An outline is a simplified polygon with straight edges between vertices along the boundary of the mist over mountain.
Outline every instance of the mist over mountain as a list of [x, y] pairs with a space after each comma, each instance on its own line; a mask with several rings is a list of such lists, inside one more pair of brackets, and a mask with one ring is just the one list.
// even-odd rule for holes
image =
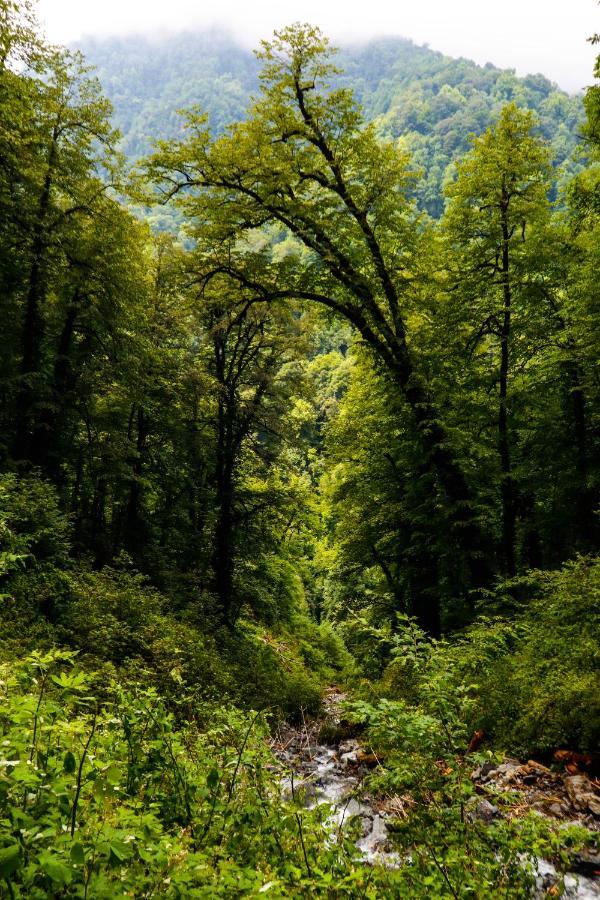
[[[542, 135], [552, 143], [556, 164], [564, 169], [563, 179], [576, 169], [571, 157], [578, 141], [583, 109], [580, 96], [567, 94], [541, 74], [518, 77], [513, 70], [501, 69], [489, 63], [482, 66], [464, 58], [455, 59], [404, 38], [385, 38], [342, 48], [338, 55], [339, 83], [352, 87], [369, 120], [374, 120], [382, 137], [401, 139], [425, 175], [417, 190], [421, 206], [437, 217], [443, 208], [442, 189], [452, 163], [469, 149], [469, 134], [481, 134], [509, 100], [537, 112]], [[173, 138], [181, 132], [182, 120], [178, 110], [197, 105], [208, 114], [211, 128], [217, 132], [244, 116], [253, 94], [259, 92], [259, 63], [253, 54], [220, 29], [158, 37], [134, 36], [83, 40], [77, 45], [96, 68], [103, 88], [114, 107], [114, 122], [123, 134], [123, 150], [132, 160], [147, 153], [155, 140]]]
[[[298, 900], [600, 898], [600, 378], [600, 54], [584, 97], [568, 95], [541, 74], [522, 77], [485, 62], [489, 46], [522, 73], [555, 56], [557, 74], [572, 61], [577, 0], [554, 18], [546, 1], [505, 0], [490, 29], [487, 5], [473, 0], [388, 5], [390, 16], [422, 18], [421, 40], [465, 37], [456, 53], [475, 53], [481, 65], [394, 37], [366, 42], [382, 22], [383, 1], [303, 0], [303, 17], [320, 4], [335, 35], [352, 33], [364, 41], [334, 53], [318, 27], [296, 22], [266, 41], [260, 62], [248, 49], [266, 17], [283, 19], [295, 1], [240, 3], [45, 0], [55, 30], [96, 22], [95, 38], [74, 49], [49, 43], [36, 20], [37, 0], [0, 0], [0, 807], [0, 899]], [[228, 22], [240, 41], [220, 31], [98, 39], [132, 24], [145, 31], [206, 15]]]

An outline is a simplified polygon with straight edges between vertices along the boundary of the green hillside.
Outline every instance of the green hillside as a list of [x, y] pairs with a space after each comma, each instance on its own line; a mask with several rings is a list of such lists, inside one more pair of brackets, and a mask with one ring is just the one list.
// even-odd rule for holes
[[[442, 210], [442, 189], [449, 165], [468, 150], [470, 133], [481, 134], [508, 100], [533, 110], [539, 115], [542, 134], [553, 146], [556, 165], [565, 165], [566, 173], [573, 173], [572, 155], [577, 143], [583, 112], [581, 97], [568, 95], [540, 74], [519, 78], [512, 70], [502, 70], [489, 63], [482, 67], [466, 59], [454, 59], [402, 38], [388, 38], [342, 49], [338, 57], [341, 82], [352, 86], [369, 120], [377, 119], [382, 135], [404, 140], [416, 164], [427, 172], [417, 191], [421, 205], [436, 217]], [[259, 66], [252, 53], [221, 32], [210, 31], [197, 33], [184, 33], [159, 40], [137, 37], [90, 40], [79, 45], [89, 62], [96, 66], [103, 88], [115, 107], [115, 123], [124, 135], [123, 146], [128, 156], [134, 159], [146, 153], [156, 138], [173, 138], [181, 128], [177, 110], [197, 104], [208, 113], [212, 129], [219, 131], [244, 115], [251, 95], [257, 91]]]
[[[112, 102], [80, 53], [47, 44], [35, 21], [35, 0], [0, 0], [0, 829], [0, 900], [465, 900], [600, 897], [600, 55], [583, 101], [563, 94], [541, 76], [524, 78], [390, 39], [333, 55], [325, 35], [310, 25], [291, 25], [264, 42], [258, 60], [221, 33], [107, 41], [86, 46]], [[190, 106], [184, 135], [176, 110]], [[572, 161], [581, 130], [587, 151]]]

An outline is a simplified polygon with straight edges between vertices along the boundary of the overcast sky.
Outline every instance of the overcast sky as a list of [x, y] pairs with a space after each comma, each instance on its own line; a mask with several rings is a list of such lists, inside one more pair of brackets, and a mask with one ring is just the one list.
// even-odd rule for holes
[[542, 72], [570, 91], [582, 89], [591, 80], [595, 51], [585, 40], [593, 31], [600, 31], [600, 9], [596, 0], [219, 0], [211, 3], [201, 0], [39, 0], [39, 14], [50, 40], [65, 43], [85, 35], [110, 35], [161, 30], [179, 30], [218, 25], [230, 29], [244, 44], [255, 45], [259, 38], [269, 36], [274, 28], [296, 21], [308, 21], [318, 25], [338, 43], [368, 39], [379, 35], [401, 35], [454, 56], [462, 55], [482, 63], [489, 61], [499, 66], [516, 68], [519, 73]]

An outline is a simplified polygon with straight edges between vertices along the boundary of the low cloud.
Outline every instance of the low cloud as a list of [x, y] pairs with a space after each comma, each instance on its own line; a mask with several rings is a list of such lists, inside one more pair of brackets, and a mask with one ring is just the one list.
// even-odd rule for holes
[[245, 45], [254, 46], [275, 29], [295, 21], [309, 21], [318, 25], [338, 43], [356, 42], [384, 35], [405, 36], [454, 56], [465, 56], [481, 63], [489, 61], [504, 67], [516, 68], [519, 74], [541, 72], [571, 91], [580, 90], [591, 81], [595, 51], [585, 39], [600, 27], [595, 0], [572, 0], [566, 5], [563, 0], [505, 0], [501, 5], [492, 0], [399, 0], [391, 5], [388, 0], [319, 0], [280, 0], [276, 5], [270, 0], [256, 0], [251, 4], [237, 0], [220, 0], [219, 4], [204, 7], [196, 0], [172, 0], [168, 3], [144, 0], [39, 0], [40, 16], [52, 41], [68, 42], [86, 35], [104, 36], [144, 32], [154, 34], [218, 26], [225, 28]]

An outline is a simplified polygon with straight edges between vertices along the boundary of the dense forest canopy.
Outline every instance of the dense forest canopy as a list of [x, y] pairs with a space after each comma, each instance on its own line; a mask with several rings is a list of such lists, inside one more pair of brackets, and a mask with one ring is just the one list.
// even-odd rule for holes
[[600, 90], [597, 79], [580, 103], [537, 75], [523, 79], [391, 39], [336, 53], [317, 27], [294, 24], [264, 41], [253, 58], [220, 35], [179, 36], [155, 47], [138, 38], [88, 44], [88, 56], [45, 43], [29, 0], [0, 0], [0, 594], [4, 610], [0, 625], [0, 892], [9, 897], [394, 897], [561, 896], [575, 871], [586, 874], [579, 898], [598, 888], [600, 685], [600, 382], [599, 378]]
[[[403, 38], [387, 38], [341, 49], [333, 82], [352, 89], [367, 121], [375, 121], [379, 136], [401, 140], [411, 154], [412, 164], [426, 173], [415, 187], [420, 206], [437, 217], [443, 208], [443, 188], [453, 171], [452, 164], [469, 150], [469, 135], [482, 133], [507, 102], [513, 101], [538, 113], [540, 133], [552, 144], [554, 164], [562, 169], [557, 181], [563, 185], [578, 167], [573, 158], [583, 122], [581, 96], [569, 96], [541, 74], [518, 78], [513, 70], [502, 70], [489, 63], [483, 67], [464, 59], [453, 59]], [[95, 68], [104, 90], [114, 106], [113, 120], [123, 135], [122, 149], [132, 160], [149, 152], [154, 140], [177, 138], [182, 131], [179, 110], [197, 105], [208, 114], [211, 127], [217, 133], [246, 115], [251, 97], [258, 92], [260, 65], [256, 57], [223, 32], [213, 31], [156, 38], [131, 37], [86, 40], [78, 45]]]

